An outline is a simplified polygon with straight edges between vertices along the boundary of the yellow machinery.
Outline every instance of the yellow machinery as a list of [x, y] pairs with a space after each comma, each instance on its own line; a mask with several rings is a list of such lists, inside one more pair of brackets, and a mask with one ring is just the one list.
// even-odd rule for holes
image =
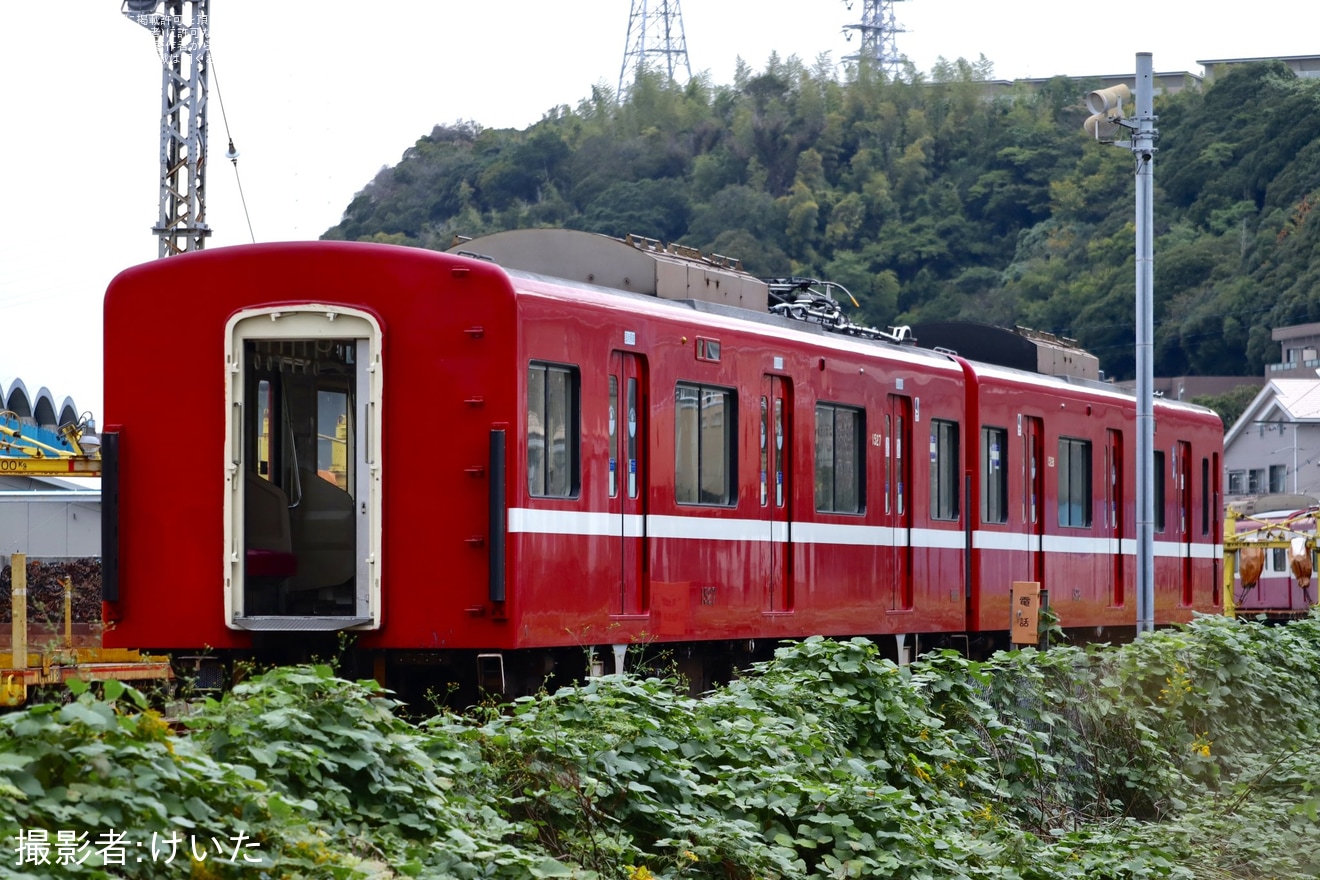
[[58, 432], [67, 449], [57, 448], [23, 435], [23, 426], [16, 413], [0, 410], [0, 453], [7, 453], [0, 457], [0, 475], [17, 476], [99, 476], [101, 472], [101, 460], [99, 452], [99, 443], [86, 420], [67, 423], [59, 428]]
[[[144, 655], [134, 650], [74, 646], [72, 622], [72, 581], [64, 577], [64, 636], [39, 646], [28, 645], [27, 558], [25, 553], [14, 553], [11, 558], [11, 650], [0, 653], [0, 707], [21, 706], [26, 700], [28, 687], [62, 683], [72, 679], [88, 681], [163, 681], [173, 678], [168, 657]], [[57, 431], [67, 448], [61, 449], [23, 435], [23, 426], [16, 414], [0, 410], [0, 454], [0, 476], [27, 476], [96, 477], [101, 475], [99, 444], [87, 420], [66, 424]]]
[[[1293, 574], [1300, 580], [1303, 576], [1309, 581], [1312, 575], [1312, 561], [1315, 557], [1317, 508], [1310, 507], [1282, 517], [1260, 517], [1237, 510], [1230, 506], [1226, 512], [1224, 528], [1224, 563], [1223, 568], [1224, 614], [1234, 617], [1237, 611], [1234, 590], [1235, 575], [1244, 559], [1242, 551], [1261, 551], [1283, 549], [1292, 553], [1295, 541], [1299, 539], [1304, 543], [1304, 559], [1299, 559], [1302, 570], [1294, 563]], [[1252, 527], [1240, 530], [1240, 523], [1249, 523]], [[1303, 609], [1279, 609], [1300, 613]]]
[[72, 581], [66, 577], [61, 581], [64, 591], [64, 631], [60, 646], [43, 645], [37, 650], [31, 650], [28, 643], [27, 621], [27, 554], [16, 553], [11, 556], [11, 597], [12, 627], [11, 648], [8, 653], [0, 652], [0, 706], [9, 707], [20, 705], [26, 701], [28, 687], [63, 683], [71, 679], [90, 681], [118, 680], [123, 681], [167, 680], [173, 677], [168, 657], [143, 655], [136, 650], [108, 649], [97, 647], [74, 647], [72, 629]]

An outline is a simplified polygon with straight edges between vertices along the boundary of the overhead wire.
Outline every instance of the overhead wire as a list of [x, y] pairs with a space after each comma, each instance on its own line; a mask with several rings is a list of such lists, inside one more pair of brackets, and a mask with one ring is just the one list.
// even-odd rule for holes
[[239, 153], [235, 147], [228, 123], [213, 52], [208, 47], [207, 55], [215, 85], [216, 93], [228, 142], [228, 150], [225, 156], [230, 159], [233, 166], [241, 202], [252, 242], [256, 243], [255, 237], [237, 163]]

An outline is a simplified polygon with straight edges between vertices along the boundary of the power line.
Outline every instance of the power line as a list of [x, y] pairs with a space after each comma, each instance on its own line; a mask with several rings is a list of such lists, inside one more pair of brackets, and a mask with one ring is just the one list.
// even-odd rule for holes
[[240, 199], [252, 242], [256, 241], [237, 164], [237, 160], [240, 155], [235, 146], [228, 124], [224, 103], [213, 52], [207, 50], [210, 62], [210, 71], [214, 80], [216, 93], [222, 116], [222, 122], [228, 142], [228, 149], [225, 156], [230, 159], [233, 166], [239, 193]]

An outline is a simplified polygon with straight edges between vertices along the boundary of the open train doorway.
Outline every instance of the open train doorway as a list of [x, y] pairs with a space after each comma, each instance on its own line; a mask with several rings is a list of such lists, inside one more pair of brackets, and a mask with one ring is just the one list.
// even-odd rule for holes
[[226, 440], [225, 548], [226, 623], [233, 628], [261, 631], [328, 631], [377, 626], [380, 619], [379, 547], [380, 543], [380, 329], [366, 314], [316, 305], [243, 313], [230, 320], [226, 350], [228, 425]]

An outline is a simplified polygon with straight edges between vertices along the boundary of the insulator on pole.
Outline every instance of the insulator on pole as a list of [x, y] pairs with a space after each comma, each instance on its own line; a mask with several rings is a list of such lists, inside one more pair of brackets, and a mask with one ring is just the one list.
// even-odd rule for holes
[[[860, 34], [861, 40], [857, 53], [844, 57], [845, 62], [865, 63], [872, 68], [883, 71], [892, 79], [897, 79], [902, 70], [903, 58], [897, 50], [896, 35], [905, 31], [897, 22], [894, 12], [894, 0], [863, 0], [862, 21], [844, 26], [844, 33], [850, 42], [854, 31]], [[852, 8], [852, 0], [845, 0], [848, 9]]]

